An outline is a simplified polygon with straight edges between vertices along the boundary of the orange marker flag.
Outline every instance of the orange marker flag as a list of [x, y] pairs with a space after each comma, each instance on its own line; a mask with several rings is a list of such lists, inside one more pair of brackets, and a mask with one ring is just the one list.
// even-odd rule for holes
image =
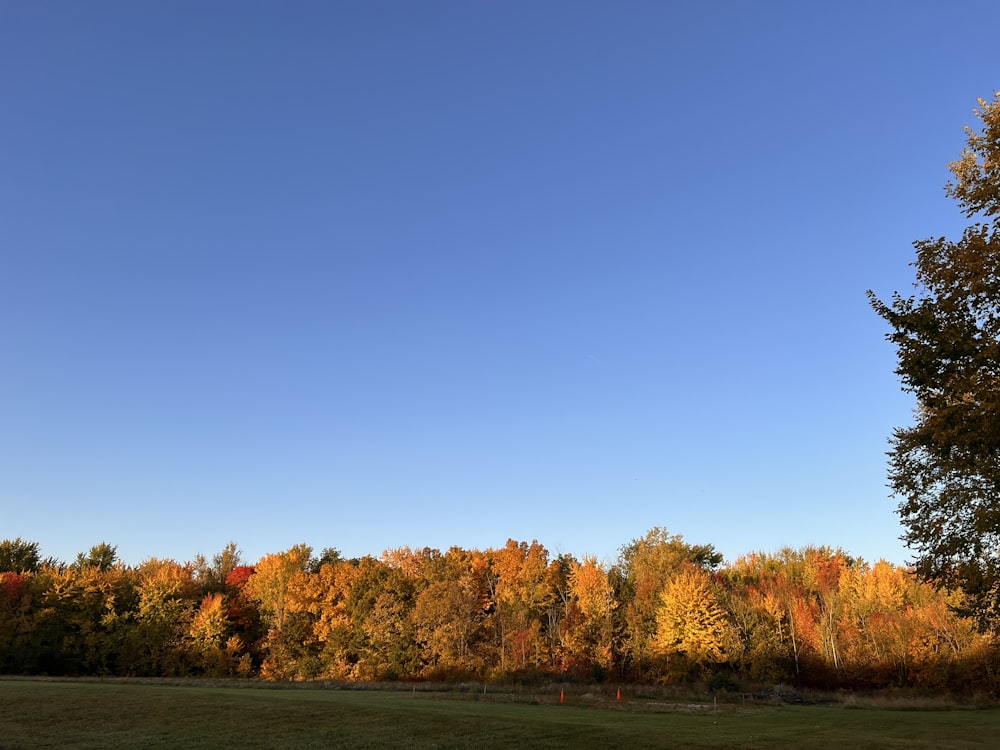
[[564, 703], [565, 698], [564, 691], [565, 690], [561, 690], [560, 693], [560, 704]]
[[618, 688], [617, 693], [616, 700], [619, 701], [621, 700], [621, 690], [622, 689]]

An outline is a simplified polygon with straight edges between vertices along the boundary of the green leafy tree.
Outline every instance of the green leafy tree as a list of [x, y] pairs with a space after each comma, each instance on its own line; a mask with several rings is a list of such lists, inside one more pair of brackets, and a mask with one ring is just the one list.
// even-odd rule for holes
[[103, 571], [95, 566], [59, 570], [47, 568], [32, 576], [39, 608], [35, 612], [34, 629], [35, 662], [39, 671], [54, 674], [111, 674], [117, 671], [127, 648], [122, 643], [131, 627], [131, 615], [137, 604], [134, 574], [123, 566], [115, 566]]
[[40, 552], [38, 543], [25, 541], [18, 537], [13, 540], [6, 539], [0, 542], [0, 572], [24, 573], [37, 571], [41, 564]]
[[967, 145], [959, 160], [948, 165], [955, 179], [946, 185], [946, 193], [957, 201], [965, 216], [983, 219], [969, 226], [956, 242], [940, 236], [915, 242], [916, 293], [906, 297], [897, 292], [887, 304], [868, 291], [872, 306], [893, 328], [886, 338], [896, 346], [902, 388], [917, 398], [915, 424], [895, 429], [891, 441], [889, 477], [894, 494], [900, 499], [899, 514], [906, 530], [904, 540], [916, 553], [916, 572], [926, 579], [945, 586], [964, 589], [971, 608], [984, 623], [1000, 614], [1000, 387], [1000, 91], [991, 102], [980, 100], [976, 113], [983, 123], [981, 132], [966, 127]]
[[315, 573], [319, 571], [323, 565], [328, 564], [334, 565], [343, 561], [342, 553], [337, 549], [332, 547], [326, 547], [321, 552], [319, 556], [310, 559], [308, 566], [310, 572]]
[[86, 554], [80, 552], [74, 562], [73, 567], [79, 570], [90, 568], [95, 568], [100, 571], [105, 571], [110, 569], [117, 561], [117, 547], [104, 542], [93, 546]]
[[139, 599], [135, 612], [135, 624], [129, 631], [128, 650], [130, 659], [128, 669], [139, 674], [173, 676], [185, 674], [191, 666], [185, 638], [195, 607], [197, 586], [193, 578], [192, 567], [167, 559], [150, 558], [142, 563], [135, 571], [138, 578], [136, 589]]

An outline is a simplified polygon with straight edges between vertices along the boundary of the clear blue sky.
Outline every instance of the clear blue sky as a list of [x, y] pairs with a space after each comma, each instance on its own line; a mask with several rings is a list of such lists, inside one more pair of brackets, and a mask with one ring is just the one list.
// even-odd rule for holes
[[864, 293], [910, 289], [913, 239], [960, 232], [964, 220], [942, 191], [977, 99], [1000, 87], [996, 2], [80, 2], [0, 4], [0, 537], [38, 540], [43, 553], [67, 560], [101, 540], [116, 544], [124, 561], [213, 554], [234, 539], [249, 561], [300, 542], [357, 556], [401, 545], [480, 548], [536, 538], [552, 551], [613, 558], [618, 548], [655, 525], [717, 547], [729, 560], [749, 551], [824, 543], [870, 559], [907, 560], [886, 482], [886, 437], [912, 413], [893, 373], [894, 354]]

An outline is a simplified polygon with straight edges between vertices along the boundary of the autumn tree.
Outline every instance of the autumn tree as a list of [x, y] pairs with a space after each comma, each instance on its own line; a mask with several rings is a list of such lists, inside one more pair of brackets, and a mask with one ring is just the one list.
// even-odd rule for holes
[[693, 545], [684, 541], [682, 535], [671, 535], [665, 528], [655, 527], [644, 536], [622, 547], [618, 561], [612, 570], [612, 577], [619, 603], [618, 611], [621, 655], [626, 669], [642, 679], [645, 673], [653, 664], [656, 653], [652, 643], [657, 627], [656, 620], [661, 594], [666, 583], [688, 563], [707, 570], [714, 570], [722, 563], [723, 557], [712, 545]]
[[777, 570], [774, 556], [760, 553], [753, 553], [742, 556], [724, 570], [725, 584], [723, 605], [729, 613], [739, 635], [740, 647], [732, 655], [742, 673], [751, 679], [781, 682], [796, 675], [796, 652], [797, 640], [791, 613], [790, 600], [792, 596], [787, 576]]
[[[290, 580], [287, 592], [287, 610], [302, 624], [308, 624], [308, 632], [299, 632], [299, 653], [312, 650], [309, 658], [315, 660], [313, 676], [344, 680], [352, 678], [357, 658], [353, 648], [354, 626], [351, 603], [352, 589], [361, 576], [357, 561], [324, 562], [318, 569], [305, 575], [296, 575]], [[268, 660], [267, 664], [273, 676], [274, 660]]]
[[483, 615], [476, 591], [467, 578], [455, 580], [441, 580], [433, 582], [417, 596], [412, 614], [417, 641], [420, 646], [426, 674], [432, 676], [452, 676], [466, 674], [479, 674], [484, 664], [473, 654], [472, 645], [480, 628]]
[[483, 676], [487, 662], [481, 649], [486, 639], [485, 623], [489, 617], [483, 603], [487, 599], [485, 573], [488, 568], [486, 557], [453, 546], [446, 553], [425, 554], [421, 570], [425, 586], [417, 596], [411, 615], [422, 662], [422, 675], [432, 678], [454, 678], [460, 676]]
[[873, 566], [857, 565], [842, 573], [839, 587], [843, 608], [840, 626], [843, 633], [843, 655], [848, 671], [869, 681], [877, 686], [905, 683], [910, 665], [909, 642], [915, 601], [910, 596], [914, 583], [907, 571], [881, 560]]
[[825, 547], [805, 549], [806, 573], [806, 585], [811, 595], [808, 600], [812, 608], [811, 613], [813, 628], [813, 648], [826, 666], [836, 672], [843, 668], [843, 653], [840, 622], [844, 612], [844, 598], [841, 591], [841, 580], [857, 563], [839, 550], [831, 550]]
[[265, 555], [255, 564], [253, 574], [248, 578], [242, 590], [244, 595], [250, 600], [257, 603], [263, 621], [268, 629], [261, 647], [267, 653], [260, 666], [263, 676], [283, 679], [295, 677], [314, 676], [315, 669], [312, 664], [305, 663], [304, 656], [310, 651], [302, 646], [309, 641], [309, 622], [298, 616], [290, 605], [293, 592], [299, 580], [306, 578], [312, 550], [306, 544], [299, 544], [283, 552]]
[[418, 651], [411, 614], [416, 590], [422, 583], [419, 577], [369, 556], [357, 560], [326, 562], [316, 572], [302, 571], [290, 579], [286, 593], [285, 621], [280, 633], [273, 630], [268, 640], [269, 656], [261, 668], [264, 676], [279, 678], [307, 678], [320, 677], [361, 680], [397, 679], [416, 675], [419, 669]]
[[245, 649], [246, 645], [240, 635], [233, 632], [235, 623], [230, 616], [231, 608], [223, 593], [208, 593], [203, 599], [191, 618], [188, 630], [188, 642], [193, 667], [199, 671], [212, 676], [248, 676], [251, 669], [251, 656]]
[[666, 583], [659, 597], [659, 604], [656, 611], [656, 631], [653, 643], [656, 651], [666, 657], [668, 674], [675, 677], [687, 677], [695, 675], [707, 667], [726, 662], [737, 641], [735, 629], [720, 604], [714, 590], [710, 574], [702, 568], [686, 563], [679, 573]]
[[33, 576], [39, 608], [35, 617], [39, 670], [54, 674], [114, 674], [129, 657], [128, 635], [133, 625], [134, 613], [138, 605], [134, 572], [122, 566], [113, 566], [104, 571], [96, 565], [79, 569], [70, 567], [65, 569], [46, 568]]
[[570, 602], [562, 641], [568, 666], [589, 669], [591, 676], [602, 677], [614, 667], [614, 614], [618, 604], [607, 571], [594, 556], [584, 556], [583, 561], [573, 561], [569, 576]]
[[353, 678], [370, 680], [397, 679], [413, 674], [418, 670], [419, 649], [417, 645], [411, 615], [415, 597], [415, 581], [402, 570], [385, 565], [367, 556], [359, 562], [359, 576], [353, 583], [347, 603], [353, 625], [352, 651], [355, 661]]
[[906, 531], [904, 540], [916, 553], [916, 570], [921, 576], [940, 585], [961, 587], [969, 597], [971, 608], [985, 621], [1000, 615], [1000, 353], [1000, 91], [992, 101], [979, 100], [980, 132], [966, 126], [967, 144], [960, 158], [948, 166], [955, 179], [946, 185], [946, 194], [957, 201], [966, 218], [981, 217], [955, 241], [940, 236], [915, 242], [916, 294], [904, 296], [897, 292], [887, 304], [868, 291], [873, 308], [892, 328], [886, 339], [895, 344], [903, 390], [913, 394], [917, 403], [915, 423], [892, 432], [889, 470], [890, 486], [901, 501], [898, 511]]
[[152, 558], [143, 562], [136, 570], [137, 579], [136, 588], [139, 599], [134, 615], [135, 622], [128, 632], [126, 652], [130, 669], [143, 675], [185, 675], [191, 665], [188, 657], [186, 636], [196, 603], [197, 590], [192, 567], [167, 559]]
[[223, 644], [227, 636], [230, 625], [224, 599], [221, 594], [208, 594], [203, 599], [192, 619], [189, 629], [189, 635], [197, 644], [209, 647], [217, 647]]
[[273, 630], [280, 631], [284, 623], [286, 607], [286, 597], [290, 582], [295, 575], [304, 572], [311, 556], [311, 548], [305, 544], [296, 545], [284, 552], [264, 555], [254, 566], [254, 571], [247, 581], [244, 589], [248, 597], [257, 602]]
[[37, 656], [36, 644], [32, 642], [32, 633], [34, 626], [32, 619], [32, 584], [34, 577], [30, 573], [10, 572], [0, 572], [0, 674], [8, 674], [32, 671], [34, 660]]
[[548, 664], [549, 652], [546, 634], [547, 610], [557, 597], [549, 573], [548, 551], [535, 540], [530, 544], [509, 539], [503, 548], [492, 551], [491, 573], [495, 582], [493, 598], [493, 620], [496, 630], [500, 673], [536, 668]]
[[544, 628], [548, 643], [548, 666], [553, 669], [559, 664], [568, 625], [567, 619], [573, 601], [570, 578], [577, 562], [573, 556], [565, 552], [556, 556], [548, 565], [546, 576], [546, 587], [550, 593], [544, 606]]

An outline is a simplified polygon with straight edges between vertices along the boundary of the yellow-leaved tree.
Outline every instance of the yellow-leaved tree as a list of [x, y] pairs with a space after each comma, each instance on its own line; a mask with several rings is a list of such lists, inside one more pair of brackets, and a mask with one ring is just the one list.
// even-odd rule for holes
[[711, 575], [702, 568], [687, 564], [662, 589], [656, 614], [656, 633], [653, 646], [661, 656], [665, 657], [668, 677], [685, 678], [694, 676], [708, 667], [726, 662], [738, 639], [735, 627], [729, 621], [715, 594]]
[[594, 675], [602, 674], [612, 668], [614, 663], [614, 612], [618, 605], [607, 571], [594, 556], [584, 556], [582, 562], [572, 561], [569, 578], [571, 605], [563, 642], [566, 659], [570, 665], [589, 667]]
[[264, 555], [254, 566], [254, 572], [248, 579], [245, 590], [249, 598], [257, 602], [273, 631], [280, 631], [284, 623], [289, 585], [293, 577], [304, 572], [311, 555], [311, 547], [304, 544], [298, 544], [284, 552]]

